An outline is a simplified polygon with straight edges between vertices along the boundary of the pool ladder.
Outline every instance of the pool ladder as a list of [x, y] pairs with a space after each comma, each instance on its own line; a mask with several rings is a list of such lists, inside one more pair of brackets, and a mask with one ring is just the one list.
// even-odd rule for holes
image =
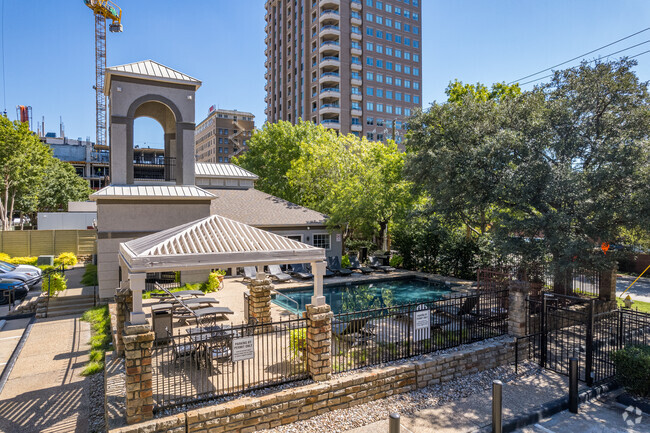
[[300, 313], [299, 315], [300, 310], [300, 306], [298, 302], [295, 300], [291, 298], [276, 290], [274, 290], [274, 293], [291, 302], [296, 305], [296, 314], [297, 318], [301, 318]]

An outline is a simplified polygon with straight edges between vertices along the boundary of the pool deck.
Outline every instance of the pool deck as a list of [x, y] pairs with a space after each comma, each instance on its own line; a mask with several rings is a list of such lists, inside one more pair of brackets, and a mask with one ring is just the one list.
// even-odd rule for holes
[[[414, 277], [442, 283], [448, 282], [453, 291], [450, 296], [466, 294], [475, 282], [449, 277], [412, 271], [398, 270], [390, 273], [376, 272], [365, 275], [359, 272], [354, 272], [351, 276], [343, 277], [332, 277], [324, 279], [324, 285], [361, 284], [390, 279], [400, 279]], [[231, 322], [235, 324], [244, 323], [244, 293], [248, 291], [248, 285], [240, 275], [235, 277], [226, 277], [224, 281], [224, 287], [217, 292], [208, 295], [220, 301], [219, 306], [226, 306], [236, 313], [227, 317], [223, 323]], [[292, 280], [284, 283], [274, 283], [275, 289], [279, 290], [309, 287], [313, 287], [313, 280]], [[277, 321], [297, 318], [295, 314], [273, 303], [271, 307], [272, 320]], [[144, 299], [143, 308], [149, 319], [151, 319], [150, 310], [151, 305], [160, 302], [156, 299]]]

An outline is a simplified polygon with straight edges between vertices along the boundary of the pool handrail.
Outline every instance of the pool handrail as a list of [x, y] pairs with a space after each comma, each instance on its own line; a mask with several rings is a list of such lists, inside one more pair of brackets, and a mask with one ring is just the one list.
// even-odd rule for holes
[[299, 319], [301, 317], [300, 314], [300, 304], [295, 300], [282, 293], [277, 290], [274, 290], [275, 295], [279, 295], [284, 298], [292, 302], [296, 305], [296, 315]]

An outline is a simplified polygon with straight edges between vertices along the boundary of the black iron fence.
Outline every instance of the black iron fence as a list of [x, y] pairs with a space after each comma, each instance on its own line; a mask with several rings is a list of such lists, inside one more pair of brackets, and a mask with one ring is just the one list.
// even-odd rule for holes
[[590, 385], [610, 379], [615, 375], [615, 367], [611, 358], [612, 353], [630, 344], [650, 344], [650, 314], [629, 310], [619, 309], [600, 312], [596, 312], [596, 300], [552, 294], [547, 294], [540, 299], [528, 299], [528, 336], [519, 339], [518, 344], [527, 344], [529, 357], [537, 361], [543, 367], [565, 375], [569, 374], [569, 361], [571, 357], [577, 357], [579, 368], [579, 379]]
[[160, 273], [148, 273], [145, 280], [145, 292], [156, 290], [158, 290], [161, 288], [172, 289], [181, 287], [181, 283], [177, 281], [175, 272], [164, 272]]
[[152, 351], [153, 385], [153, 396], [156, 410], [187, 403], [214, 398], [245, 391], [307, 378], [306, 357], [306, 319], [295, 319], [267, 324], [255, 324], [225, 325], [217, 321], [203, 324], [199, 327], [187, 328], [156, 337]]
[[334, 316], [332, 327], [332, 372], [341, 372], [433, 352], [506, 334], [507, 330], [507, 316], [508, 290], [491, 290], [442, 300], [338, 314]]

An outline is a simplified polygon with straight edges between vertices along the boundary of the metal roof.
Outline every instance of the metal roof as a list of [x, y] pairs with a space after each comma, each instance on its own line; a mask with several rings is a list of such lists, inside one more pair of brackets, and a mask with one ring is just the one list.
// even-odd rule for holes
[[[144, 61], [109, 67], [106, 68], [106, 83], [109, 84], [111, 75], [115, 75], [137, 77], [144, 77], [158, 81], [187, 84], [195, 86], [197, 88], [201, 86], [201, 81], [188, 75], [151, 60], [144, 60]], [[110, 86], [106, 84], [105, 89], [106, 94]]]
[[325, 250], [272, 233], [217, 215], [213, 215], [205, 218], [120, 244], [120, 255], [131, 271], [138, 271], [224, 268], [229, 267], [268, 264], [301, 263], [325, 260]]
[[201, 163], [197, 162], [195, 165], [195, 176], [198, 177], [231, 178], [239, 178], [255, 180], [258, 179], [258, 176], [234, 164], [228, 163]]
[[194, 186], [160, 185], [110, 185], [94, 193], [90, 197], [91, 201], [99, 198], [122, 199], [141, 199], [147, 197], [163, 198], [186, 199], [214, 199], [214, 195], [198, 187]]

